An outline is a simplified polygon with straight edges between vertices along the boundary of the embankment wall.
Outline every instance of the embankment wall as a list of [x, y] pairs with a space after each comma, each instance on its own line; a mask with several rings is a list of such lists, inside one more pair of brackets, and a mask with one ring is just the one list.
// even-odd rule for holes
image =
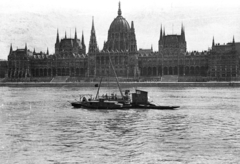
[[[125, 88], [132, 87], [240, 87], [240, 82], [231, 82], [233, 83], [227, 82], [122, 82], [121, 81], [120, 86]], [[0, 82], [0, 87], [96, 87], [97, 82], [65, 82], [61, 83], [61, 82], [56, 83], [48, 82]], [[106, 82], [102, 82], [101, 87], [117, 87], [117, 86], [116, 82], [112, 82], [108, 83]]]

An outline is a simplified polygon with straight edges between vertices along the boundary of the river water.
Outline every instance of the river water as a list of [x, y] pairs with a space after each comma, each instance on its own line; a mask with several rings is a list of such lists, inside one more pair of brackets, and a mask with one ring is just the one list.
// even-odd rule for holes
[[[83, 163], [97, 164], [104, 163], [123, 163], [144, 163], [217, 163], [240, 163], [240, 88], [138, 88], [149, 91], [149, 96], [152, 101], [161, 105], [181, 105], [180, 109], [173, 111], [149, 110], [135, 109], [127, 110], [101, 111], [97, 110], [75, 109], [71, 107], [68, 101], [74, 100], [78, 94], [96, 94], [96, 88], [71, 88], [67, 87], [51, 88], [38, 87], [34, 88], [22, 88], [0, 87], [0, 164], [22, 164]], [[102, 88], [100, 95], [106, 92], [118, 92], [113, 88]], [[133, 88], [129, 88], [133, 92]]]

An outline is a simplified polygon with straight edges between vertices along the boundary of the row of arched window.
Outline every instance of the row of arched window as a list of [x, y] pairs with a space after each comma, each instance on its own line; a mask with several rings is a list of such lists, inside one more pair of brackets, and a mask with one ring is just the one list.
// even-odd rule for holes
[[198, 67], [200, 66], [193, 67], [192, 65], [191, 67], [185, 66], [178, 66], [180, 67], [174, 66], [176, 67], [144, 67], [140, 68], [141, 76], [151, 76], [168, 75], [181, 75], [198, 76], [207, 76], [207, 70], [208, 68], [204, 66]]
[[40, 69], [42, 68], [38, 68], [34, 69], [31, 69], [31, 73], [32, 77], [45, 77], [62, 76], [80, 76], [84, 77], [86, 72], [86, 69], [82, 68], [53, 68], [52, 69], [50, 68], [46, 69], [48, 68]]

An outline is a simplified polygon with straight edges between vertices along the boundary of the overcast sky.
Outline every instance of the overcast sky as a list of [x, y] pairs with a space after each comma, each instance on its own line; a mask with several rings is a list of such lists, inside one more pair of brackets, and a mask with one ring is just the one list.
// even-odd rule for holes
[[[56, 39], [56, 32], [59, 28], [61, 38], [67, 30], [67, 35], [73, 37], [75, 26], [79, 37], [84, 30], [85, 42], [88, 49], [92, 17], [94, 15], [96, 34], [97, 32], [97, 41], [100, 49], [102, 49], [104, 40], [107, 40], [107, 34], [110, 24], [117, 15], [118, 5], [119, 0], [88, 0], [84, 1], [80, 0], [41, 0], [36, 1], [30, 0], [0, 0], [0, 59], [7, 59], [11, 42], [14, 49], [19, 48], [23, 48], [26, 42], [29, 49], [39, 51], [45, 51], [49, 47], [50, 53], [54, 53], [54, 46]], [[215, 39], [215, 42], [223, 44], [232, 41], [233, 36], [235, 36], [235, 41], [240, 41], [240, 2], [235, 0], [222, 1], [216, 0], [203, 0], [199, 1], [187, 0], [170, 0], [166, 1], [154, 0], [143, 1], [137, 0], [121, 0], [122, 15], [129, 23], [134, 20], [138, 48], [150, 48], [152, 44], [154, 51], [157, 51], [158, 42], [161, 24], [166, 28], [166, 34], [180, 34], [182, 22], [185, 27], [186, 38], [187, 42], [187, 50], [191, 51], [195, 50], [199, 51], [206, 50], [211, 46], [213, 35]]]

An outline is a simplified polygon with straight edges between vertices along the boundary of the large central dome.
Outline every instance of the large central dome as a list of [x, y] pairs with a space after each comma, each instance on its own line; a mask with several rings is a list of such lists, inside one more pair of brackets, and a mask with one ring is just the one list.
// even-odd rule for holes
[[128, 32], [130, 29], [130, 27], [128, 23], [125, 18], [123, 18], [121, 14], [122, 14], [120, 6], [120, 2], [119, 5], [118, 15], [111, 24], [110, 27], [109, 31], [114, 32], [118, 32], [123, 31]]
[[136, 44], [135, 31], [133, 23], [133, 20], [130, 28], [129, 24], [126, 19], [122, 17], [122, 13], [121, 9], [120, 2], [119, 3], [118, 16], [113, 20], [108, 31], [108, 38], [107, 42], [104, 43], [104, 50], [115, 51], [136, 51]]

